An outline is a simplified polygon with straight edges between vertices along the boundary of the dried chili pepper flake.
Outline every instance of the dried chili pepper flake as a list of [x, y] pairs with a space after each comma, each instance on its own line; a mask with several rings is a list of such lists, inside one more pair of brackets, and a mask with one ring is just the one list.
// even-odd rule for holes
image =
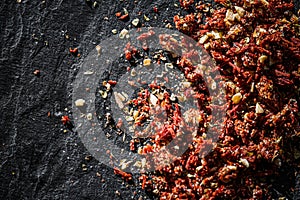
[[144, 40], [145, 40], [150, 37], [154, 35], [156, 33], [152, 30], [150, 30], [146, 33], [142, 33], [139, 37], [138, 35], [137, 40], [143, 41]]
[[130, 143], [130, 149], [131, 151], [135, 151], [135, 144], [134, 140], [131, 140]]
[[78, 48], [72, 48], [74, 49], [70, 48], [69, 47], [69, 52], [74, 55], [77, 55], [78, 53]]
[[129, 18], [129, 14], [125, 14], [119, 17], [120, 20], [125, 20]]
[[108, 80], [108, 82], [106, 82], [112, 86], [115, 86], [117, 83], [117, 81], [113, 80]]
[[118, 12], [114, 15], [119, 18], [120, 16], [121, 18], [122, 13], [120, 12]]
[[130, 61], [132, 58], [132, 53], [130, 51], [126, 51], [125, 54], [125, 56], [126, 60]]
[[[232, 87], [226, 88], [228, 94], [227, 105], [223, 105], [224, 111], [226, 106], [229, 108], [225, 128], [220, 137], [220, 143], [204, 163], [191, 158], [187, 164], [187, 160], [194, 154], [198, 144], [190, 148], [187, 157], [182, 157], [177, 161], [183, 166], [188, 166], [189, 170], [183, 180], [173, 175], [180, 174], [175, 166], [169, 166], [159, 169], [162, 175], [158, 177], [154, 175], [150, 176], [154, 181], [152, 185], [148, 184], [147, 177], [141, 179], [143, 188], [153, 188], [160, 198], [213, 199], [238, 198], [261, 198], [261, 188], [269, 195], [268, 186], [252, 180], [259, 176], [268, 176], [273, 173], [274, 168], [268, 171], [263, 169], [261, 173], [256, 173], [257, 161], [262, 159], [271, 160], [280, 147], [271, 142], [278, 140], [278, 134], [283, 134], [281, 130], [273, 129], [280, 126], [289, 127], [296, 121], [295, 117], [287, 118], [288, 110], [284, 109], [278, 114], [269, 113], [271, 109], [269, 103], [279, 107], [284, 106], [276, 98], [277, 92], [280, 85], [287, 85], [294, 84], [297, 65], [290, 56], [297, 58], [295, 45], [288, 38], [284, 38], [290, 27], [280, 27], [284, 24], [289, 24], [288, 20], [277, 20], [273, 17], [281, 18], [282, 10], [291, 8], [289, 4], [278, 5], [272, 1], [265, 2], [257, 1], [246, 2], [233, 0], [229, 1], [215, 0], [219, 3], [223, 3], [223, 7], [217, 9], [206, 15], [207, 21], [205, 25], [198, 24], [202, 13], [189, 14], [185, 17], [174, 16], [175, 27], [189, 34], [202, 43], [209, 52], [216, 60], [216, 70], [222, 71], [226, 80], [237, 83]], [[135, 107], [130, 116], [136, 125], [142, 125], [143, 114], [148, 112], [153, 107], [161, 107], [168, 112], [168, 116], [171, 120], [169, 126], [163, 126], [161, 130], [155, 129], [156, 134], [154, 138], [155, 144], [159, 147], [168, 140], [176, 136], [176, 124], [180, 124], [181, 117], [178, 111], [170, 103], [173, 98], [171, 94], [166, 96], [157, 83], [149, 83], [150, 93], [147, 98], [146, 91], [141, 91], [136, 99], [132, 100], [130, 104]], [[178, 63], [187, 79], [193, 86], [200, 73], [195, 73], [192, 65], [185, 58], [180, 58]], [[268, 138], [265, 130], [257, 129], [258, 120], [262, 120], [264, 125], [269, 127], [277, 136]], [[206, 137], [205, 128], [212, 117], [201, 116], [201, 120], [197, 122], [205, 125], [198, 130], [203, 132], [202, 143]], [[243, 190], [237, 191], [232, 190], [233, 186], [232, 182], [245, 182], [248, 186], [247, 193]], [[200, 102], [209, 98], [198, 93], [185, 92], [184, 99], [194, 95]], [[248, 168], [251, 164], [253, 170], [245, 177], [238, 173], [240, 169]], [[138, 153], [143, 154], [150, 152], [152, 147], [147, 145], [138, 148]], [[181, 6], [187, 9], [192, 5], [193, 1], [180, 0]], [[149, 33], [142, 34], [138, 39], [145, 42], [153, 34]], [[264, 12], [267, 4], [270, 8], [279, 9], [275, 12]], [[202, 107], [208, 111], [217, 107], [214, 105], [206, 105]], [[207, 6], [197, 6], [199, 10], [206, 12]], [[135, 144], [133, 140], [129, 145], [133, 151]], [[170, 44], [167, 38], [161, 43]], [[125, 50], [129, 50], [133, 54], [132, 49], [128, 46]], [[283, 43], [282, 50], [277, 48]], [[212, 170], [206, 166], [215, 166]], [[245, 115], [240, 120], [240, 114]], [[129, 84], [135, 83], [129, 80]], [[264, 111], [269, 114], [263, 115]], [[157, 63], [163, 61], [158, 59]], [[158, 185], [165, 185], [159, 188]], [[255, 20], [261, 18], [265, 20]], [[285, 34], [281, 34], [284, 29]], [[260, 138], [257, 142], [255, 138]], [[216, 173], [212, 177], [211, 173]], [[203, 59], [202, 64], [206, 63]]]
[[121, 176], [124, 180], [129, 181], [133, 180], [132, 179], [132, 175], [123, 171], [116, 167], [114, 167], [114, 173]]
[[70, 120], [68, 116], [66, 115], [64, 115], [63, 117], [62, 115], [61, 122], [65, 125], [71, 122], [70, 121]]

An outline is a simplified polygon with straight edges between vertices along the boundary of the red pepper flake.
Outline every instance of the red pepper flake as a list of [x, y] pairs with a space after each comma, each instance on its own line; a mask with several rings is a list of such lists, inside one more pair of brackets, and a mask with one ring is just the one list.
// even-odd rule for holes
[[135, 150], [135, 144], [134, 140], [131, 140], [130, 143], [130, 150], [133, 151]]
[[132, 179], [132, 175], [123, 171], [116, 167], [114, 167], [114, 173], [121, 176], [124, 180], [129, 181], [133, 180]]
[[124, 20], [128, 19], [129, 15], [130, 14], [125, 14], [119, 17], [120, 20]]
[[188, 9], [194, 2], [194, 0], [179, 0], [181, 7], [185, 8], [183, 9]]
[[[293, 147], [289, 147], [292, 137], [298, 137], [294, 134], [299, 132], [299, 119], [297, 115], [299, 102], [296, 86], [300, 84], [299, 71], [300, 53], [300, 45], [298, 24], [287, 13], [293, 13], [293, 4], [283, 0], [251, 1], [227, 0], [216, 0], [214, 2], [224, 4], [220, 7], [213, 7], [207, 3], [197, 3], [196, 9], [191, 9], [195, 0], [179, 0], [182, 7], [191, 13], [184, 16], [174, 16], [176, 28], [192, 37], [207, 49], [208, 53], [216, 60], [216, 68], [212, 71], [221, 71], [219, 78], [228, 81], [227, 93], [227, 102], [223, 105], [207, 105], [203, 102], [212, 100], [204, 92], [206, 87], [196, 81], [201, 79], [201, 74], [196, 72], [195, 67], [188, 59], [193, 57], [195, 52], [186, 52], [186, 56], [178, 59], [177, 65], [197, 92], [185, 91], [185, 97], [194, 96], [199, 102], [200, 114], [197, 134], [187, 152], [171, 165], [158, 169], [159, 175], [145, 175], [139, 179], [143, 188], [150, 189], [162, 199], [252, 199], [271, 198], [272, 183], [266, 181], [275, 178], [281, 173], [280, 165], [298, 161], [285, 150], [293, 151]], [[183, 121], [178, 105], [170, 104], [171, 95], [165, 95], [162, 99], [152, 99], [167, 112], [170, 119], [167, 125], [154, 130], [153, 142], [158, 146], [164, 144], [176, 137], [178, 126]], [[217, 109], [221, 109], [227, 113], [226, 118], [216, 123], [225, 123], [217, 144], [205, 140], [206, 132], [205, 125], [211, 122], [213, 117], [207, 115]], [[139, 113], [147, 112], [149, 105], [143, 101], [146, 92], [142, 92], [131, 103]], [[146, 154], [152, 151], [153, 146], [145, 145], [137, 150], [139, 154]], [[198, 155], [208, 146], [215, 146], [214, 150], [202, 158]], [[243, 98], [236, 105], [231, 102], [232, 97], [238, 93], [242, 94]], [[149, 86], [151, 95], [157, 94], [157, 84], [152, 82]], [[144, 33], [139, 36], [137, 40], [146, 41], [152, 34]], [[256, 104], [263, 106], [264, 113], [256, 113]], [[170, 37], [161, 40], [172, 45]], [[208, 64], [209, 59], [202, 59], [201, 64]], [[149, 178], [154, 181], [151, 186], [146, 183]], [[139, 115], [135, 124], [142, 125]], [[204, 14], [206, 19], [205, 25], [201, 22]], [[129, 147], [135, 149], [133, 140]], [[260, 163], [266, 163], [270, 165], [262, 167]], [[152, 121], [151, 126], [156, 126]], [[234, 190], [237, 186], [240, 190]], [[294, 188], [288, 188], [291, 192]]]
[[61, 120], [64, 125], [67, 125], [70, 121], [69, 117], [67, 115], [63, 115], [65, 116], [62, 116]]
[[113, 80], [108, 80], [108, 83], [113, 86], [115, 86], [117, 83], [117, 81]]
[[139, 180], [143, 181], [142, 182], [142, 189], [145, 189], [147, 178], [147, 176], [145, 175], [143, 175], [139, 177]]
[[158, 13], [158, 9], [156, 5], [154, 8], [153, 6], [153, 11], [156, 13]]
[[118, 12], [114, 15], [119, 18], [119, 16], [120, 18], [122, 14], [121, 13], [121, 12]]
[[69, 47], [69, 52], [74, 55], [77, 55], [78, 53], [78, 48], [72, 48], [74, 49], [70, 48]]
[[126, 60], [130, 61], [132, 59], [132, 55], [130, 51], [127, 50], [125, 53], [125, 56]]
[[148, 39], [150, 37], [156, 34], [155, 33], [153, 30], [150, 30], [146, 33], [142, 33], [139, 37], [138, 35], [137, 40], [143, 41]]

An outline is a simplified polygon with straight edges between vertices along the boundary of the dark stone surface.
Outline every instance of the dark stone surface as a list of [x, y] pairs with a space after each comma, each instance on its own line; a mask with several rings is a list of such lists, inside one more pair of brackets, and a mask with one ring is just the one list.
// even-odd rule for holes
[[[139, 187], [131, 184], [127, 187], [120, 178], [113, 174], [113, 170], [101, 165], [95, 158], [88, 161], [84, 159], [89, 153], [84, 147], [76, 133], [70, 131], [63, 133], [65, 128], [60, 121], [61, 115], [66, 114], [71, 115], [71, 84], [76, 74], [76, 70], [90, 50], [102, 40], [111, 35], [111, 30], [115, 28], [120, 30], [129, 25], [131, 21], [125, 22], [117, 20], [114, 13], [126, 6], [132, 19], [141, 11], [152, 19], [144, 25], [148, 26], [164, 27], [166, 19], [172, 23], [172, 18], [179, 10], [174, 7], [175, 0], [139, 1], [135, 4], [131, 1], [104, 1], [98, 2], [99, 7], [94, 8], [83, 0], [50, 0], [42, 1], [22, 0], [21, 4], [13, 0], [3, 0], [0, 4], [0, 119], [0, 199], [6, 200], [29, 199], [130, 199], [136, 190], [135, 199], [147, 196]], [[68, 51], [69, 47], [78, 47], [81, 57], [77, 58], [70, 55]], [[155, 4], [159, 7], [159, 14], [155, 14], [152, 9]], [[41, 72], [39, 76], [34, 76], [33, 71], [38, 68]], [[82, 170], [82, 163], [88, 167], [86, 172]], [[96, 171], [101, 174], [102, 178], [96, 177]], [[121, 193], [120, 197], [115, 194], [116, 189]], [[47, 112], [51, 112], [51, 117], [47, 116]], [[66, 39], [65, 34], [69, 35], [70, 39]], [[159, 15], [156, 20], [152, 17]], [[108, 20], [103, 19], [108, 16]]]
[[[102, 40], [111, 35], [111, 30], [115, 28], [120, 30], [129, 25], [131, 21], [125, 22], [117, 20], [114, 14], [125, 6], [129, 12], [132, 20], [140, 10], [152, 19], [145, 25], [163, 27], [166, 20], [172, 21], [172, 16], [178, 12], [173, 5], [175, 1], [139, 1], [138, 3], [114, 1], [99, 1], [97, 9], [82, 0], [75, 1], [69, 0], [36, 1], [24, 0], [20, 3], [9, 0], [5, 0], [0, 3], [0, 90], [0, 102], [1, 106], [0, 123], [0, 199], [115, 199], [119, 197], [114, 193], [117, 189], [121, 194], [121, 198], [128, 199], [136, 192], [135, 200], [140, 196], [147, 196], [140, 188], [132, 184], [127, 188], [122, 179], [113, 174], [113, 170], [103, 166], [94, 159], [87, 161], [83, 158], [89, 154], [81, 142], [77, 134], [70, 131], [63, 133], [64, 127], [60, 121], [61, 113], [70, 115], [71, 103], [71, 84], [78, 66], [91, 49]], [[77, 58], [70, 55], [68, 51], [69, 47], [78, 47], [81, 57]], [[155, 4], [160, 8], [160, 14], [155, 14], [152, 9]], [[40, 77], [33, 74], [34, 69], [40, 69]], [[85, 173], [82, 169], [82, 164], [86, 164], [88, 169]], [[96, 172], [102, 173], [102, 178], [96, 177]], [[158, 20], [153, 19], [154, 15], [159, 15]], [[66, 40], [65, 33], [71, 37]], [[46, 116], [50, 110], [51, 117]], [[103, 19], [108, 16], [108, 20]], [[104, 179], [104, 184], [100, 181]]]

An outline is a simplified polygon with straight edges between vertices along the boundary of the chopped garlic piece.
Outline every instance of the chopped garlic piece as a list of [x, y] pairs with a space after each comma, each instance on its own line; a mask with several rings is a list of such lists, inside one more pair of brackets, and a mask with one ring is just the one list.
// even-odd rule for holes
[[207, 40], [209, 37], [206, 35], [205, 35], [201, 37], [199, 41], [200, 44], [204, 44]]
[[145, 66], [150, 66], [151, 64], [151, 59], [144, 59], [143, 64]]
[[256, 103], [255, 113], [256, 112], [258, 114], [264, 113], [264, 109], [261, 107], [259, 103]]
[[128, 33], [130, 32], [126, 29], [124, 29], [120, 32], [119, 37], [120, 39], [124, 39], [125, 37], [128, 38], [129, 37]]
[[240, 93], [236, 93], [232, 98], [232, 100], [234, 104], [238, 104], [240, 102], [242, 98], [242, 94]]
[[150, 95], [150, 101], [152, 105], [156, 105], [158, 100], [158, 99], [155, 95], [151, 94]]
[[75, 101], [76, 108], [77, 107], [83, 107], [85, 104], [85, 100], [81, 99], [79, 99]]
[[238, 13], [240, 17], [243, 17], [245, 13], [245, 11], [242, 7], [236, 6], [235, 5], [235, 9], [237, 13]]
[[139, 19], [137, 18], [133, 20], [132, 23], [135, 27], [137, 27], [139, 23]]
[[258, 58], [258, 59], [260, 63], [262, 63], [269, 57], [265, 55], [263, 55]]

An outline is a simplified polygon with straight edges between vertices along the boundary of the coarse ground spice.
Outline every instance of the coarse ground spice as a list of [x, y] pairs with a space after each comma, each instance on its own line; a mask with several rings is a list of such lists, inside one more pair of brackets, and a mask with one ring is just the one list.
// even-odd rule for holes
[[[214, 0], [217, 5], [189, 0], [180, 0], [180, 5], [189, 13], [184, 16], [174, 16], [174, 22], [177, 29], [193, 38], [214, 58], [216, 66], [215, 70], [220, 72], [220, 76], [208, 78], [209, 82], [204, 84], [202, 75], [190, 61], [195, 56], [195, 52], [191, 51], [179, 58], [173, 58], [173, 63], [165, 62], [168, 58], [158, 51], [153, 57], [143, 56], [141, 52], [149, 52], [146, 40], [156, 34], [153, 30], [142, 34], [137, 38], [143, 45], [143, 49], [137, 49], [129, 43], [124, 50], [124, 59], [131, 63], [140, 63], [145, 67], [150, 67], [152, 63], [171, 65], [176, 67], [183, 73], [186, 80], [182, 85], [188, 85], [194, 89], [192, 94], [186, 90], [184, 98], [192, 96], [198, 100], [198, 109], [190, 110], [187, 115], [181, 112], [179, 98], [172, 100], [172, 94], [160, 84], [153, 82], [140, 89], [134, 97], [124, 104], [125, 94], [114, 93], [118, 105], [121, 109], [128, 108], [128, 115], [126, 119], [132, 128], [134, 134], [129, 143], [130, 151], [144, 155], [162, 148], [179, 135], [182, 127], [196, 132], [191, 131], [193, 137], [192, 142], [185, 153], [170, 164], [158, 168], [154, 173], [142, 173], [139, 179], [142, 188], [153, 193], [160, 199], [269, 199], [282, 197], [291, 198], [294, 189], [292, 183], [295, 177], [295, 173], [299, 168], [299, 153], [297, 144], [300, 140], [299, 116], [300, 54], [300, 32], [299, 17], [295, 14], [292, 1], [276, 0]], [[212, 143], [207, 137], [207, 125], [210, 121], [215, 110], [226, 113], [226, 118], [216, 122], [224, 125], [216, 143]], [[207, 84], [211, 87], [220, 87], [215, 81], [225, 81], [226, 99], [225, 105], [219, 105], [209, 104], [211, 99], [207, 90]], [[167, 113], [167, 121], [156, 127], [153, 125], [152, 135], [145, 139], [143, 133], [139, 131], [138, 127], [144, 128], [148, 125], [148, 120], [159, 121], [159, 119], [150, 119], [155, 107], [156, 114]], [[176, 47], [178, 42], [167, 35], [160, 35], [161, 46]], [[100, 94], [105, 99], [111, 87], [119, 83], [113, 80], [107, 80], [103, 85], [107, 89]], [[132, 180], [132, 175], [116, 167], [113, 171], [127, 181]], [[138, 74], [134, 66], [128, 66], [127, 70], [133, 78]], [[278, 187], [277, 179], [285, 176], [289, 183]], [[197, 126], [190, 126], [183, 123], [191, 119], [196, 119]], [[136, 80], [134, 78], [127, 83], [133, 87], [137, 82], [143, 83], [143, 80]], [[120, 129], [125, 123], [119, 118], [116, 122], [116, 128]], [[105, 126], [111, 123], [111, 114], [107, 113]], [[125, 37], [128, 32], [125, 28], [119, 38]], [[205, 65], [209, 58], [203, 58], [200, 65]], [[212, 152], [205, 152], [205, 147], [213, 147]], [[155, 7], [154, 12], [158, 12], [159, 8]], [[121, 13], [115, 15], [120, 18]], [[282, 194], [286, 196], [277, 196]]]
[[[212, 10], [210, 4], [196, 3], [192, 1], [180, 0], [180, 5], [188, 10], [193, 7], [196, 11], [185, 16], [175, 16], [174, 21], [177, 29], [192, 37], [202, 45], [216, 61], [217, 68], [221, 73], [221, 79], [226, 81], [227, 103], [227, 114], [224, 124], [224, 128], [215, 147], [211, 153], [202, 158], [196, 148], [191, 148], [175, 162], [158, 170], [152, 174], [145, 174], [141, 176], [141, 183], [143, 188], [149, 189], [161, 199], [269, 199], [274, 198], [274, 180], [286, 173], [283, 169], [289, 168], [293, 179], [293, 171], [300, 167], [296, 164], [299, 158], [294, 150], [296, 146], [291, 146], [293, 140], [299, 141], [299, 110], [300, 56], [299, 19], [293, 11], [294, 7], [292, 1], [274, 0], [215, 0], [219, 5]], [[287, 185], [282, 193], [289, 194], [293, 193], [293, 188]], [[188, 63], [182, 58], [180, 62], [183, 69], [189, 69]], [[196, 78], [191, 78], [192, 82], [196, 82]], [[205, 15], [205, 22], [201, 21]]]

